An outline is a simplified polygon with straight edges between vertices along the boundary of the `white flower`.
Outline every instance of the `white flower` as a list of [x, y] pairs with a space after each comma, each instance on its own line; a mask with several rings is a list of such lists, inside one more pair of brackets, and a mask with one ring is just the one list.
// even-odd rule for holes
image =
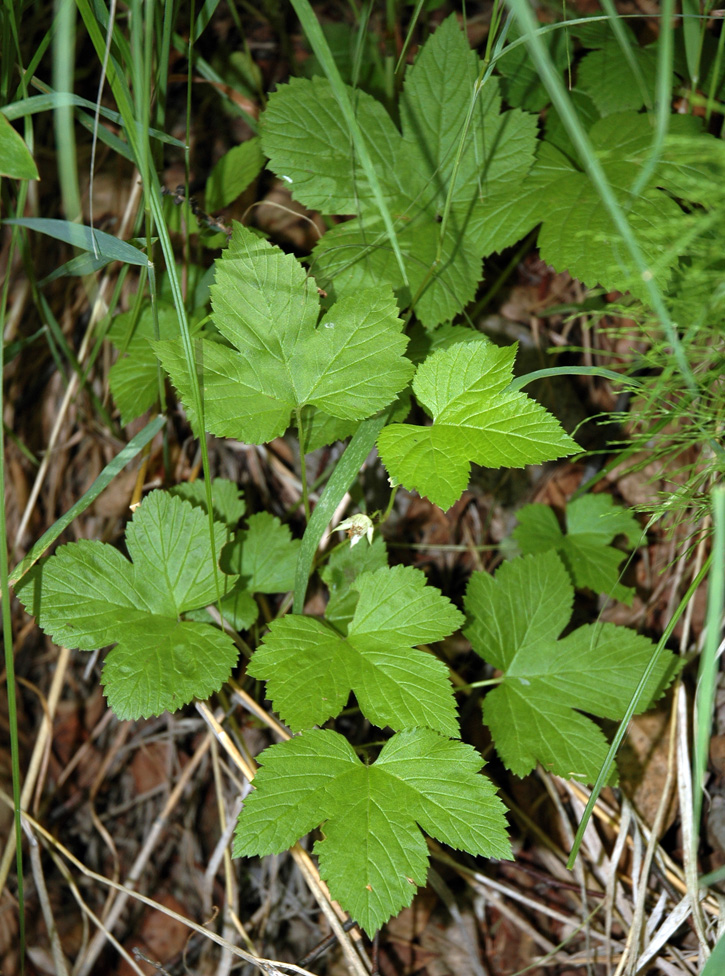
[[361, 514], [356, 514], [342, 521], [337, 527], [337, 531], [346, 531], [350, 540], [351, 548], [366, 535], [370, 545], [373, 540], [374, 526], [372, 521], [367, 515]]

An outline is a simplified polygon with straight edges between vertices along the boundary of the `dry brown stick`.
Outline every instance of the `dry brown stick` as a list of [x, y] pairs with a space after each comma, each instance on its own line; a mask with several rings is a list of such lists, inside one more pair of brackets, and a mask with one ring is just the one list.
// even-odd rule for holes
[[53, 915], [50, 900], [45, 882], [38, 842], [32, 830], [24, 820], [23, 824], [29, 843], [30, 856], [33, 878], [51, 946], [51, 950], [56, 976], [70, 976], [67, 959], [66, 961]]
[[[111, 906], [105, 919], [105, 925], [110, 931], [114, 928], [160, 837], [170, 814], [174, 809], [193, 774], [211, 745], [211, 736], [206, 736], [184, 768], [161, 813], [156, 817], [147, 838], [128, 875], [124, 887], [105, 879], [106, 883], [120, 892]], [[89, 976], [105, 942], [105, 935], [103, 931], [98, 931], [93, 938], [81, 963], [75, 967], [75, 976]]]
[[[27, 809], [46, 750], [50, 747], [53, 720], [65, 679], [65, 674], [71, 651], [61, 646], [47, 701], [47, 706], [44, 710], [43, 722], [38, 733], [21, 792], [21, 811]], [[14, 838], [8, 838], [0, 865], [0, 891], [4, 887], [15, 848]]]
[[[22, 818], [46, 841], [52, 851], [58, 851], [86, 877], [114, 889], [126, 900], [132, 898], [177, 921], [219, 945], [228, 949], [234, 954], [272, 976], [278, 976], [284, 970], [303, 976], [315, 976], [307, 970], [295, 964], [257, 957], [228, 942], [214, 932], [144, 895], [119, 883], [114, 882], [90, 869], [85, 865], [40, 824], [25, 813]], [[106, 935], [122, 953], [128, 962], [130, 958], [114, 938], [110, 929], [105, 929]], [[0, 788], [0, 799], [10, 810], [14, 807], [10, 796]], [[102, 928], [104, 923], [92, 915], [95, 924]]]

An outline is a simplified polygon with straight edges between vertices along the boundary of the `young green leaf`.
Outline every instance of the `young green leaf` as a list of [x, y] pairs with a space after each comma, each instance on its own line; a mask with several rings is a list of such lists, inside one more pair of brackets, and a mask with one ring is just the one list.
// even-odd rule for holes
[[205, 191], [205, 204], [208, 211], [212, 213], [228, 205], [244, 192], [262, 170], [265, 160], [259, 139], [255, 137], [239, 145], [233, 147], [223, 155], [216, 164], [207, 181]]
[[[391, 253], [386, 230], [358, 161], [351, 150], [349, 135], [326, 80], [294, 81], [272, 95], [262, 120], [262, 142], [273, 170], [289, 183], [293, 196], [310, 208], [327, 213], [356, 215], [356, 219], [340, 224], [324, 235], [314, 251], [314, 266], [325, 286], [345, 295], [389, 281], [406, 306], [414, 300], [417, 315], [429, 328], [452, 318], [473, 297], [480, 277], [483, 253], [467, 230], [473, 209], [485, 219], [486, 199], [495, 189], [513, 196], [532, 162], [536, 141], [536, 119], [517, 110], [502, 113], [496, 78], [478, 87], [480, 64], [460, 28], [454, 15], [439, 26], [408, 70], [400, 107], [402, 134], [379, 103], [361, 91], [349, 91], [387, 202], [396, 220], [396, 231], [410, 287], [405, 289], [396, 257]], [[446, 221], [441, 218], [449, 203]]]
[[503, 806], [488, 778], [478, 773], [483, 762], [473, 747], [446, 739], [429, 730], [419, 729], [395, 734], [385, 745], [374, 765], [362, 764], [345, 738], [332, 731], [313, 730], [264, 751], [261, 758], [262, 767], [255, 779], [256, 790], [248, 797], [238, 822], [233, 845], [234, 857], [280, 853], [315, 827], [323, 824], [324, 840], [315, 843], [321, 873], [334, 897], [371, 936], [394, 914], [411, 903], [417, 887], [426, 883], [428, 852], [419, 827], [439, 841], [472, 854], [511, 859]]
[[[607, 754], [607, 741], [598, 726], [581, 712], [608, 719], [621, 719], [655, 649], [652, 642], [628, 629], [611, 624], [582, 626], [562, 638], [558, 637], [569, 622], [573, 601], [573, 589], [566, 568], [554, 552], [517, 558], [501, 566], [494, 577], [482, 572], [474, 573], [468, 587], [465, 604], [471, 622], [465, 632], [476, 652], [504, 674], [500, 685], [485, 695], [482, 718], [491, 731], [497, 751], [508, 767], [519, 777], [528, 774], [538, 762], [559, 776], [593, 783]], [[668, 652], [662, 654], [644, 691], [643, 710], [662, 693], [677, 670], [677, 659]]]
[[[238, 658], [231, 638], [212, 626], [179, 618], [185, 612], [214, 602], [234, 580], [214, 571], [208, 522], [202, 510], [160, 491], [154, 491], [139, 505], [127, 530], [126, 543], [132, 562], [109, 544], [84, 540], [64, 546], [46, 561], [33, 567], [15, 589], [20, 601], [55, 642], [88, 651], [116, 643], [106, 658], [102, 679], [110, 706], [120, 719], [145, 717], [181, 707], [195, 697], [206, 698], [220, 687]], [[215, 524], [216, 549], [219, 554], [226, 535], [224, 526]]]
[[[265, 443], [286, 431], [292, 412], [309, 403], [342, 420], [363, 420], [389, 404], [407, 384], [414, 369], [404, 355], [407, 342], [392, 291], [384, 288], [362, 291], [336, 302], [318, 327], [319, 301], [314, 284], [296, 260], [237, 223], [228, 247], [219, 261], [212, 296], [215, 325], [235, 349], [205, 339], [197, 342], [197, 362], [204, 392], [204, 429], [220, 436], [236, 437], [251, 443]], [[195, 425], [191, 381], [180, 344], [166, 341], [154, 344]]]
[[301, 540], [293, 540], [288, 525], [282, 525], [279, 519], [265, 512], [249, 516], [247, 528], [236, 533], [234, 539], [226, 546], [222, 555], [221, 566], [224, 572], [240, 576], [240, 585], [255, 593], [283, 593], [294, 589], [294, 577]]
[[353, 583], [359, 597], [346, 637], [319, 620], [295, 614], [273, 621], [261, 647], [255, 653], [247, 670], [255, 677], [267, 680], [267, 692], [276, 710], [294, 731], [322, 723], [339, 714], [353, 690], [364, 715], [376, 725], [398, 730], [422, 725], [452, 736], [458, 736], [455, 704], [446, 666], [431, 654], [412, 649], [414, 645], [443, 639], [461, 625], [463, 617], [436, 588], [426, 585], [425, 574], [408, 566], [363, 573]]
[[523, 554], [535, 554], [555, 550], [563, 560], [576, 587], [607, 594], [630, 605], [634, 590], [619, 583], [619, 569], [625, 554], [609, 544], [619, 535], [625, 535], [631, 547], [638, 545], [641, 538], [641, 529], [633, 514], [614, 504], [611, 496], [604, 494], [589, 494], [569, 503], [566, 508], [567, 534], [562, 533], [554, 511], [548, 505], [534, 504], [524, 506], [517, 514], [519, 524], [512, 533]]
[[381, 536], [377, 534], [370, 545], [358, 546], [345, 545], [341, 548], [333, 551], [327, 564], [319, 575], [328, 587], [330, 595], [325, 612], [325, 619], [343, 634], [347, 633], [348, 626], [353, 617], [359, 598], [358, 592], [354, 587], [355, 579], [364, 572], [373, 572], [387, 566], [387, 554], [385, 544]]
[[[215, 478], [212, 483], [212, 499], [214, 520], [223, 523], [233, 530], [245, 513], [246, 507], [244, 499], [238, 485], [228, 479], [220, 478]], [[207, 509], [206, 487], [203, 480], [197, 480], [193, 482], [182, 482], [169, 489], [170, 495], [184, 499], [194, 506], [199, 506], [205, 513]]]
[[578, 447], [552, 415], [524, 394], [505, 390], [512, 378], [516, 347], [500, 348], [489, 344], [464, 342], [434, 353], [418, 369], [413, 384], [414, 394], [433, 417], [433, 426], [426, 427], [404, 424], [392, 424], [383, 429], [378, 439], [378, 449], [393, 483], [417, 490], [443, 509], [449, 508], [461, 495], [468, 483], [471, 461], [486, 467], [521, 467], [573, 453]]

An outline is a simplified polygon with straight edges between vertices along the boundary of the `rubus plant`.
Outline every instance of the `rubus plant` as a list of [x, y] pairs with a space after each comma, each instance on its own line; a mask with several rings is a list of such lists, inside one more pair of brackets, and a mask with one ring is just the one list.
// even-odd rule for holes
[[[150, 493], [137, 508], [125, 534], [128, 557], [107, 543], [72, 542], [27, 572], [15, 587], [21, 601], [54, 640], [86, 651], [114, 644], [105, 661], [102, 682], [111, 707], [123, 719], [157, 714], [218, 692], [239, 661], [233, 633], [249, 630], [258, 615], [255, 594], [295, 592], [295, 612], [273, 620], [251, 655], [246, 674], [265, 683], [267, 697], [297, 736], [267, 750], [234, 836], [236, 855], [276, 853], [316, 827], [323, 833], [315, 848], [331, 892], [369, 934], [410, 901], [426, 877], [427, 851], [421, 830], [447, 844], [485, 857], [510, 858], [504, 808], [473, 747], [460, 741], [456, 696], [447, 665], [429, 647], [462, 628], [482, 663], [483, 719], [503, 764], [522, 777], [538, 763], [560, 775], [592, 783], [606, 759], [607, 740], [594, 719], [623, 719], [640, 681], [639, 709], [658, 699], [678, 669], [675, 658], [626, 628], [599, 623], [569, 630], [575, 585], [626, 600], [631, 593], [618, 580], [623, 553], [610, 544], [621, 534], [635, 547], [640, 531], [633, 517], [596, 494], [567, 505], [565, 533], [549, 508], [523, 508], [514, 538], [523, 555], [469, 581], [464, 615], [415, 568], [389, 565], [381, 538], [320, 557], [318, 568], [331, 593], [324, 619], [303, 614], [305, 590], [324, 525], [375, 442], [392, 485], [419, 492], [444, 509], [456, 503], [469, 483], [470, 466], [521, 467], [573, 455], [578, 444], [549, 412], [522, 391], [533, 376], [515, 377], [516, 347], [501, 348], [458, 321], [481, 281], [483, 258], [514, 244], [537, 227], [541, 257], [592, 286], [626, 291], [643, 305], [681, 273], [681, 253], [671, 246], [673, 232], [695, 239], [723, 234], [716, 222], [693, 228], [692, 214], [708, 211], [703, 183], [723, 161], [723, 147], [691, 117], [675, 117], [654, 155], [655, 122], [646, 111], [653, 52], [645, 49], [623, 62], [596, 22], [571, 28], [586, 52], [572, 94], [596, 170], [581, 161], [572, 128], [554, 105], [540, 136], [535, 114], [549, 98], [519, 36], [501, 37], [482, 61], [472, 52], [456, 18], [449, 17], [424, 44], [406, 75], [393, 113], [365, 91], [345, 86], [324, 50], [315, 52], [328, 77], [294, 79], [271, 96], [261, 121], [260, 140], [242, 154], [243, 174], [220, 166], [207, 190], [211, 206], [254, 179], [262, 152], [298, 202], [332, 217], [345, 217], [320, 238], [306, 269], [299, 260], [239, 223], [215, 266], [210, 319], [157, 305], [117, 318], [110, 336], [121, 352], [110, 381], [123, 421], [138, 417], [156, 400], [160, 362], [201, 441], [207, 433], [262, 445], [295, 427], [299, 443], [307, 528], [301, 541], [267, 512], [248, 516], [236, 486], [222, 480]], [[310, 513], [305, 453], [348, 437], [352, 438], [315, 511]], [[387, 739], [373, 762], [374, 745], [356, 748], [332, 726], [353, 693], [361, 715]], [[560, 35], [551, 35], [548, 58], [563, 71], [569, 56]], [[625, 208], [635, 250], [616, 217]], [[607, 86], [594, 82], [605, 64]]]

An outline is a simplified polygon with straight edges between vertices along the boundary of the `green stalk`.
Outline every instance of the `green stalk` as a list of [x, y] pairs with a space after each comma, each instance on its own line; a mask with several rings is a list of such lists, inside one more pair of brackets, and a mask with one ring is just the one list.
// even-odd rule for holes
[[[58, 105], [54, 112], [54, 124], [58, 165], [58, 173], [63, 209], [68, 221], [79, 221], [81, 214], [81, 206], [79, 190], [74, 122], [72, 109], [68, 106]], [[53, 85], [56, 91], [73, 91], [75, 65], [74, 60], [76, 35], [75, 26], [75, 3], [71, 0], [59, 0], [56, 30], [53, 39]]]
[[303, 419], [302, 408], [298, 406], [295, 408], [297, 429], [300, 451], [300, 465], [302, 492], [303, 502], [306, 522], [309, 523], [310, 517], [309, 493], [306, 462], [306, 456], [304, 448], [305, 438], [305, 433], [303, 425]]
[[371, 418], [362, 422], [336, 466], [309, 520], [302, 541], [296, 570], [293, 613], [303, 613], [307, 586], [320, 540], [335, 510], [357, 476], [363, 463], [374, 446], [378, 435], [388, 418], [387, 410], [383, 415]]
[[671, 98], [673, 71], [673, 33], [672, 18], [674, 5], [672, 0], [662, 0], [662, 17], [658, 47], [658, 54], [655, 111], [655, 132], [648, 156], [630, 192], [632, 198], [637, 197], [649, 182], [660, 159], [668, 129], [671, 110]]
[[719, 486], [712, 490], [712, 503], [714, 527], [714, 536], [712, 546], [712, 567], [708, 580], [708, 598], [706, 622], [706, 639], [699, 663], [695, 704], [695, 727], [693, 745], [693, 849], [697, 852], [704, 787], [709, 750], [713, 711], [719, 668], [719, 655], [723, 633], [722, 624], [725, 605], [725, 488]]

